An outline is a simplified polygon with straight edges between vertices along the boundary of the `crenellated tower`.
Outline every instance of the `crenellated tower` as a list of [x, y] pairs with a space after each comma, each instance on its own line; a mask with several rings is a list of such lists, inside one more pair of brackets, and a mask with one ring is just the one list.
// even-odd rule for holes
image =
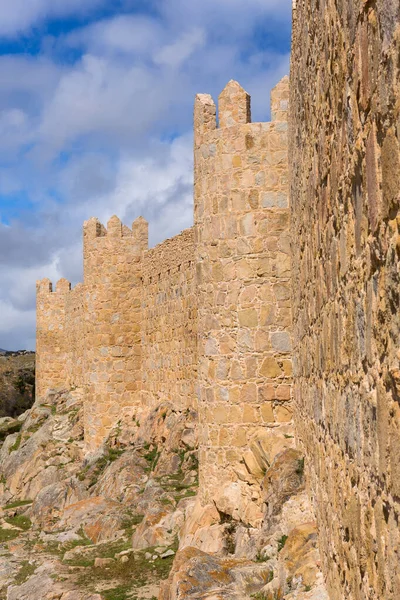
[[84, 302], [86, 350], [85, 363], [85, 387], [86, 391], [85, 412], [85, 440], [88, 448], [93, 451], [104, 441], [110, 428], [116, 423], [124, 407], [136, 405], [140, 401], [141, 379], [141, 319], [142, 263], [143, 252], [148, 248], [148, 223], [140, 216], [130, 230], [114, 215], [109, 221], [106, 229], [95, 217], [84, 223]]
[[59, 280], [53, 292], [53, 284], [46, 278], [37, 282], [37, 334], [36, 357], [36, 392], [38, 397], [44, 396], [47, 390], [66, 386], [67, 376], [67, 357], [66, 316], [66, 302], [71, 289], [71, 284], [65, 279]]
[[216, 108], [211, 96], [202, 94], [196, 97], [194, 111], [195, 179], [194, 183], [199, 346], [199, 368], [198, 391], [200, 422], [200, 488], [203, 502], [207, 502], [229, 482], [235, 481], [246, 450], [260, 429], [291, 420], [290, 261], [288, 195], [287, 117], [289, 82], [286, 76], [272, 92], [272, 123], [251, 123], [250, 97], [236, 81], [230, 81], [219, 97], [217, 127]]

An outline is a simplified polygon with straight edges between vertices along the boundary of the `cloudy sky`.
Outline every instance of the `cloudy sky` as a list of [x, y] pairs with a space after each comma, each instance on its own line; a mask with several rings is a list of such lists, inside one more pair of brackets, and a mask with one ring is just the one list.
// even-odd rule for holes
[[81, 279], [81, 224], [86, 219], [94, 215], [104, 222], [115, 212], [127, 224], [141, 214], [150, 221], [150, 239], [152, 246], [192, 224], [192, 116], [194, 95], [198, 92], [210, 93], [216, 98], [229, 79], [237, 79], [252, 96], [253, 121], [269, 120], [269, 90], [288, 70], [289, 61], [291, 1], [284, 0], [0, 0], [0, 349], [35, 348], [35, 280], [47, 276], [54, 281], [65, 276], [74, 284]]

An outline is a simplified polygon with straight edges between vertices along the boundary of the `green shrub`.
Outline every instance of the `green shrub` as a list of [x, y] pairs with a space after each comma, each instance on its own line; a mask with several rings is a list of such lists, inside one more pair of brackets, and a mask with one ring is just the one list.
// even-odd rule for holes
[[284, 547], [288, 538], [288, 536], [287, 535], [283, 535], [278, 541], [278, 552], [280, 552]]

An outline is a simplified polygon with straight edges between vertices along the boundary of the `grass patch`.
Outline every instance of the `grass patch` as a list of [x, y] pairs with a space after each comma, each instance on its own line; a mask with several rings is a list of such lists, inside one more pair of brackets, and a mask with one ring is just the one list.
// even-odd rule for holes
[[81, 526], [77, 533], [80, 537], [82, 539], [74, 540], [63, 545], [63, 547], [64, 551], [68, 551], [73, 549], [77, 547], [83, 547], [92, 546], [93, 542], [88, 538], [84, 532], [82, 527]]
[[94, 558], [88, 558], [81, 556], [83, 557], [77, 557], [73, 559], [63, 561], [63, 563], [69, 566], [86, 567], [84, 568], [93, 567], [94, 563]]
[[185, 475], [180, 469], [176, 474], [158, 477], [156, 478], [165, 491], [169, 493], [173, 496], [176, 503], [184, 498], [193, 497], [197, 495], [197, 481], [192, 484], [185, 484], [181, 481], [184, 479]]
[[14, 539], [18, 536], [20, 532], [13, 530], [8, 530], [0, 528], [0, 543], [6, 542]]
[[39, 423], [28, 428], [27, 431], [29, 433], [35, 433], [39, 430], [41, 426]]
[[98, 459], [94, 465], [88, 465], [78, 474], [78, 478], [81, 482], [87, 478], [89, 479], [88, 488], [93, 487], [97, 482], [99, 478], [109, 464], [115, 461], [123, 454], [124, 450], [117, 449], [111, 448], [107, 448], [105, 454]]
[[280, 552], [284, 547], [288, 538], [288, 536], [287, 535], [283, 535], [278, 541], [278, 552]]
[[156, 466], [159, 459], [161, 453], [158, 450], [157, 446], [155, 445], [151, 448], [152, 447], [148, 444], [147, 443], [144, 447], [147, 451], [144, 455], [144, 459], [148, 462], [149, 466], [146, 470], [150, 471], [150, 472], [154, 470]]
[[173, 506], [174, 504], [171, 500], [170, 498], [166, 497], [162, 497], [160, 500], [161, 505], [166, 506]]
[[9, 451], [10, 455], [13, 451], [17, 451], [19, 448], [22, 440], [22, 436], [20, 433], [17, 437], [17, 438], [13, 445], [9, 448]]
[[255, 600], [282, 600], [283, 598], [283, 594], [281, 590], [280, 589], [275, 592], [265, 592], [261, 591], [251, 595], [251, 598]]
[[105, 600], [128, 600], [129, 597], [128, 594], [131, 590], [131, 586], [127, 585], [119, 586], [112, 589], [102, 591], [102, 594]]
[[36, 565], [34, 563], [30, 563], [30, 562], [26, 560], [24, 561], [23, 561], [20, 569], [18, 573], [15, 577], [15, 584], [17, 585], [21, 585], [26, 582], [27, 579], [32, 575], [33, 575], [36, 569]]
[[89, 551], [85, 551], [80, 554], [77, 553], [76, 557], [69, 560], [64, 561], [65, 564], [72, 566], [93, 567], [95, 558], [114, 558], [116, 554], [131, 548], [130, 540], [121, 539], [119, 540], [98, 546], [92, 545]]
[[[150, 547], [134, 554], [128, 555], [128, 561], [124, 563], [120, 561], [115, 561], [107, 570], [93, 567], [85, 570], [78, 580], [78, 585], [92, 586], [94, 590], [99, 582], [114, 581], [119, 581], [119, 586], [108, 591], [122, 594], [127, 591], [131, 592], [136, 588], [141, 587], [149, 583], [158, 582], [167, 578], [170, 572], [173, 562], [174, 556], [163, 559], [159, 557], [153, 561], [150, 561], [145, 558], [146, 551], [154, 555], [154, 547]], [[108, 550], [104, 548], [99, 552], [97, 552], [97, 556], [101, 555], [105, 558], [109, 558], [108, 554], [114, 557], [115, 553], [122, 550], [116, 550], [116, 543], [108, 545]], [[125, 600], [124, 596], [114, 596], [104, 596], [109, 600]], [[129, 542], [125, 542], [126, 548], [131, 546]], [[104, 590], [101, 594], [105, 595]]]
[[17, 515], [13, 517], [9, 517], [5, 518], [5, 521], [10, 524], [23, 530], [26, 531], [30, 528], [32, 524], [31, 520], [27, 517], [23, 515]]
[[132, 518], [132, 523], [133, 525], [137, 525], [139, 524], [143, 521], [144, 517], [144, 515], [133, 515]]
[[54, 417], [55, 413], [56, 415], [57, 409], [56, 405], [46, 404], [41, 404], [40, 406], [47, 408], [49, 408], [51, 411], [51, 413]]
[[255, 560], [255, 562], [260, 563], [266, 562], [270, 560], [271, 557], [268, 555], [263, 554], [261, 551], [258, 551]]
[[16, 501], [8, 504], [3, 507], [4, 510], [15, 508], [32, 504], [34, 502], [31, 500], [19, 500], [21, 501]]

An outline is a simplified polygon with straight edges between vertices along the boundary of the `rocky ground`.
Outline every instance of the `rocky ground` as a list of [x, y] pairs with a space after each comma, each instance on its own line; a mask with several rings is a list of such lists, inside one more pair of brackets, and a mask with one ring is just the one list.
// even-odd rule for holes
[[202, 507], [196, 497], [198, 473], [196, 427], [197, 414], [192, 410], [178, 412], [168, 403], [151, 410], [125, 413], [102, 449], [94, 456], [85, 456], [82, 421], [83, 410], [80, 390], [68, 392], [53, 392], [16, 420], [0, 419], [4, 441], [0, 453], [0, 600], [115, 600], [246, 599], [327, 600], [319, 567], [316, 529], [304, 487], [304, 460], [296, 448], [289, 424], [262, 433], [246, 453], [236, 482], [210, 505]]
[[10, 352], [0, 351], [0, 418], [7, 416], [16, 417], [31, 407], [34, 401], [35, 375], [35, 354], [32, 352], [20, 351], [22, 352]]

